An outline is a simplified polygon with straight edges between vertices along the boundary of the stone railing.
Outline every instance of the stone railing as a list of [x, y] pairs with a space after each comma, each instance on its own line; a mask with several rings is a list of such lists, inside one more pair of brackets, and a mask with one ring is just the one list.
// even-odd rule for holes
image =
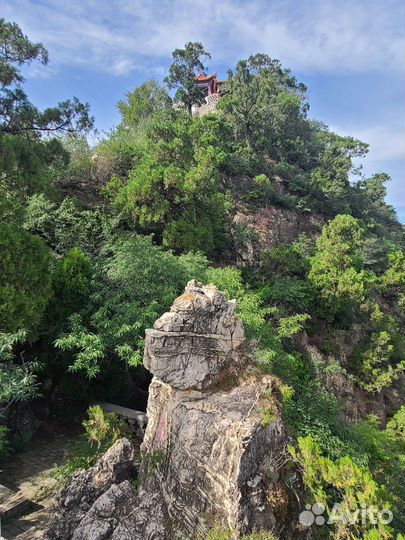
[[117, 405], [111, 403], [103, 402], [94, 402], [93, 405], [98, 405], [106, 412], [112, 412], [121, 418], [125, 420], [128, 425], [130, 431], [135, 434], [142, 438], [143, 438], [145, 429], [147, 424], [147, 420], [146, 413]]
[[201, 117], [207, 114], [216, 110], [217, 104], [220, 98], [219, 94], [215, 93], [210, 95], [205, 98], [205, 103], [200, 106], [196, 105], [192, 106], [192, 112], [193, 116]]

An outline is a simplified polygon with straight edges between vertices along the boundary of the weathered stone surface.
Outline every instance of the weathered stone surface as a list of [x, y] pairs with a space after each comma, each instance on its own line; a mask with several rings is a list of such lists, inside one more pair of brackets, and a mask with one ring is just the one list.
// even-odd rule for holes
[[[207, 395], [194, 391], [178, 391], [156, 379], [151, 385], [148, 412], [149, 421], [142, 447], [143, 461], [141, 474], [147, 477], [152, 462], [157, 454], [162, 461], [154, 471], [166, 503], [166, 510], [172, 531], [186, 535], [202, 535], [216, 522], [223, 523], [235, 531], [246, 531], [253, 527], [271, 529], [276, 528], [278, 508], [272, 505], [268, 496], [281, 482], [282, 477], [279, 466], [285, 447], [286, 435], [274, 401], [268, 398], [272, 390], [272, 380], [246, 382], [228, 391], [218, 391]], [[270, 421], [266, 424], [262, 419], [265, 407], [270, 409]]]
[[[234, 240], [235, 248], [235, 263], [239, 266], [254, 265], [258, 263], [265, 252], [282, 243], [291, 243], [302, 233], [313, 235], [319, 234], [324, 223], [324, 218], [318, 214], [301, 212], [270, 205], [264, 208], [260, 208], [254, 211], [250, 208], [239, 205], [233, 219]], [[240, 237], [243, 230], [242, 240]]]
[[[243, 326], [235, 314], [235, 304], [213, 286], [204, 287], [196, 282], [189, 282], [183, 295], [176, 300], [169, 313], [164, 314], [147, 333], [145, 347], [145, 366], [155, 374], [150, 388], [147, 413], [148, 423], [141, 448], [140, 491], [135, 499], [130, 487], [121, 475], [107, 475], [108, 482], [102, 473], [116, 453], [107, 454], [91, 472], [79, 474], [59, 497], [59, 515], [64, 526], [55, 524], [47, 540], [173, 540], [183, 538], [203, 538], [213, 525], [222, 525], [232, 530], [236, 537], [255, 528], [283, 532], [283, 537], [287, 538], [284, 524], [289, 510], [289, 500], [284, 481], [286, 434], [275, 397], [277, 382], [270, 377], [263, 377], [250, 368], [249, 378], [241, 379], [240, 368], [248, 363]], [[125, 465], [133, 454], [120, 452]]]
[[[288, 497], [279, 497], [284, 488], [282, 480], [286, 435], [273, 393], [275, 382], [270, 378], [252, 377], [250, 381], [240, 382], [226, 389], [219, 383], [230, 379], [248, 361], [244, 345], [245, 339], [243, 327], [236, 315], [236, 305], [213, 286], [204, 287], [195, 282], [189, 282], [184, 294], [175, 301], [169, 313], [164, 314], [146, 334], [144, 364], [155, 376], [150, 388], [147, 413], [148, 424], [141, 449], [143, 457], [140, 476], [144, 478], [142, 498], [144, 502], [153, 497], [162, 497], [165, 528], [165, 538], [188, 537], [202, 537], [213, 524], [221, 523], [238, 533], [254, 529], [275, 529], [281, 511], [288, 507]], [[264, 421], [264, 410], [267, 410], [269, 421]], [[128, 529], [132, 516], [126, 519]]]
[[136, 503], [136, 498], [133, 490], [129, 482], [126, 480], [120, 484], [114, 484], [103, 494], [98, 498], [74, 532], [72, 536], [72, 540], [103, 540], [109, 538], [119, 523], [132, 509]]
[[189, 389], [202, 390], [213, 386], [240, 368], [244, 358], [243, 346], [245, 341], [243, 326], [236, 316], [236, 302], [227, 300], [226, 295], [212, 286], [204, 287], [192, 280], [187, 286], [183, 295], [176, 299], [170, 311], [155, 321], [154, 328], [146, 331], [144, 366], [159, 379], [177, 389], [185, 390]]
[[[135, 452], [131, 443], [125, 438], [116, 442], [97, 463], [95, 466], [86, 471], [82, 470], [75, 473], [66, 487], [61, 490], [56, 499], [55, 515], [43, 540], [68, 540], [72, 538], [84, 540], [107, 538], [107, 536], [85, 536], [79, 537], [74, 535], [76, 529], [89, 512], [94, 502], [110, 488], [115, 485], [130, 477], [132, 473]], [[102, 500], [99, 508], [103, 507]]]
[[137, 502], [130, 515], [123, 517], [120, 521], [110, 540], [165, 540], [170, 537], [170, 533], [166, 528], [168, 523], [166, 518], [164, 497], [157, 479], [152, 477], [147, 480], [145, 487], [141, 489], [138, 495]]

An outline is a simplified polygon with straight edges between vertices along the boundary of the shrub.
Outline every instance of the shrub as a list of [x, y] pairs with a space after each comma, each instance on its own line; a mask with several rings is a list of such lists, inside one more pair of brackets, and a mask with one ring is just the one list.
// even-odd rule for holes
[[[390, 505], [383, 488], [376, 483], [367, 467], [358, 465], [348, 456], [343, 457], [333, 460], [322, 455], [320, 447], [311, 437], [298, 438], [298, 448], [288, 447], [293, 458], [302, 468], [304, 481], [311, 494], [313, 501], [322, 504], [330, 511], [335, 503], [340, 503], [340, 512], [347, 517], [364, 507], [375, 507], [380, 510], [384, 508], [390, 509]], [[391, 527], [378, 520], [375, 524], [368, 520], [363, 524], [361, 519], [353, 523], [338, 520], [331, 528], [325, 526], [324, 537], [337, 540], [350, 538], [354, 540], [373, 539], [394, 539], [394, 532]]]
[[0, 333], [0, 416], [12, 403], [26, 401], [32, 398], [37, 394], [38, 388], [37, 378], [35, 373], [40, 367], [39, 363], [34, 361], [26, 362], [21, 362], [21, 359], [16, 359], [14, 354], [15, 348], [22, 345], [26, 339], [26, 332], [22, 330], [15, 333]]
[[379, 392], [384, 388], [390, 386], [394, 380], [398, 378], [405, 370], [405, 359], [393, 366], [392, 359], [394, 347], [390, 333], [386, 331], [380, 331], [372, 334], [369, 348], [361, 354], [362, 359], [361, 376], [359, 380], [360, 385], [370, 392]]
[[396, 250], [388, 255], [388, 260], [389, 266], [385, 273], [380, 278], [381, 287], [384, 293], [388, 295], [396, 295], [403, 291], [403, 288], [405, 284], [405, 253], [401, 250]]
[[51, 475], [62, 485], [69, 481], [72, 475], [79, 469], [87, 469], [95, 465], [98, 459], [120, 438], [127, 435], [127, 431], [125, 422], [119, 419], [115, 413], [105, 413], [100, 406], [96, 405], [90, 407], [87, 412], [88, 418], [82, 422], [85, 429], [85, 433], [79, 440], [67, 453], [65, 463], [55, 468]]
[[297, 314], [292, 316], [279, 319], [279, 326], [278, 333], [279, 337], [284, 338], [288, 338], [293, 336], [297, 334], [303, 330], [306, 322], [310, 319], [310, 315], [306, 314]]
[[273, 532], [266, 530], [262, 529], [258, 530], [259, 529], [253, 529], [253, 531], [249, 534], [242, 535], [239, 540], [277, 540], [277, 538], [274, 534]]
[[[228, 527], [220, 525], [214, 525], [208, 532], [204, 540], [236, 540], [236, 535]], [[238, 540], [277, 540], [277, 538], [273, 532], [267, 530], [261, 529], [253, 529], [251, 533], [240, 536]]]
[[124, 421], [118, 418], [118, 416], [114, 413], [106, 413], [99, 405], [95, 405], [88, 408], [88, 419], [83, 422], [88, 442], [97, 448], [97, 453], [99, 453], [101, 448], [105, 447], [109, 447], [113, 444], [126, 433], [126, 426]]
[[235, 536], [231, 529], [228, 527], [220, 525], [215, 525], [208, 531], [206, 536], [204, 540], [232, 540], [236, 537]]
[[112, 245], [106, 246], [111, 256], [102, 266], [99, 287], [90, 298], [87, 306], [87, 313], [75, 313], [70, 319], [71, 331], [55, 341], [56, 347], [67, 351], [74, 351], [74, 361], [69, 370], [84, 372], [90, 379], [98, 376], [106, 365], [110, 366], [113, 360], [119, 360], [134, 368], [141, 363], [145, 328], [151, 327], [156, 319], [169, 307], [191, 278], [203, 278], [207, 264], [206, 258], [200, 254], [191, 253], [178, 257], [153, 244], [152, 238], [138, 235], [128, 236], [124, 235]]
[[281, 277], [275, 276], [266, 286], [261, 289], [261, 293], [264, 300], [270, 304], [275, 304], [288, 307], [288, 306], [300, 310], [306, 310], [312, 308], [315, 304], [315, 297], [313, 288], [308, 281], [299, 279], [295, 277]]
[[42, 316], [51, 294], [50, 279], [50, 252], [42, 240], [23, 230], [11, 225], [2, 224], [0, 228], [0, 331], [15, 332], [23, 328], [29, 331], [35, 331]]
[[364, 232], [358, 220], [349, 215], [338, 215], [324, 227], [321, 235], [317, 241], [317, 247], [314, 256], [310, 259], [311, 269], [308, 277], [318, 291], [326, 309], [324, 315], [331, 321], [338, 312], [364, 300], [367, 287], [367, 276], [363, 268], [363, 262], [361, 252], [361, 248], [364, 237]]
[[387, 424], [387, 431], [393, 434], [401, 440], [403, 445], [405, 445], [405, 405], [403, 405], [394, 415]]
[[275, 274], [283, 276], [288, 275], [293, 275], [297, 277], [305, 277], [310, 268], [308, 259], [302, 255], [301, 251], [298, 244], [289, 245], [281, 244], [273, 248], [265, 253], [263, 259], [261, 273], [269, 279], [273, 278]]
[[50, 303], [46, 312], [49, 322], [50, 327], [56, 327], [59, 332], [61, 329], [61, 325], [66, 322], [68, 317], [73, 313], [82, 309], [88, 302], [90, 294], [92, 291], [92, 281], [94, 274], [94, 268], [89, 258], [79, 248], [74, 247], [58, 262], [52, 276], [53, 298]]

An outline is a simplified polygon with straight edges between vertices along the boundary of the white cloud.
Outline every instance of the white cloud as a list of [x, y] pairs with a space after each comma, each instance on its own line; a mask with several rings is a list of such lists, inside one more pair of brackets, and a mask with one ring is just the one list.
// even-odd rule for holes
[[123, 75], [126, 73], [131, 72], [134, 68], [134, 62], [129, 58], [121, 58], [112, 63], [111, 68], [112, 72], [117, 75]]
[[37, 64], [39, 63], [33, 63], [28, 66], [23, 68], [25, 77], [33, 78], [38, 79], [46, 79], [54, 76], [57, 72], [57, 67], [49, 64], [47, 65]]
[[370, 145], [367, 157], [367, 162], [375, 162], [398, 159], [402, 159], [404, 157], [405, 147], [405, 134], [404, 129], [388, 126], [390, 125], [378, 125], [360, 129], [354, 129], [351, 134], [355, 137], [369, 144]]
[[202, 40], [215, 59], [228, 63], [257, 51], [267, 52], [295, 70], [331, 72], [398, 71], [403, 65], [404, 28], [402, 23], [404, 6], [401, 0], [386, 0], [380, 3], [373, 0], [308, 0], [301, 2], [294, 0], [220, 0], [153, 0], [145, 2], [138, 0], [68, 0], [62, 3], [51, 0], [0, 0], [2, 16], [9, 20], [16, 20], [31, 38], [43, 41], [50, 51], [52, 63], [64, 65], [91, 65], [93, 69], [118, 75], [147, 67], [152, 70], [159, 69], [163, 59], [167, 60], [172, 50], [190, 40]]

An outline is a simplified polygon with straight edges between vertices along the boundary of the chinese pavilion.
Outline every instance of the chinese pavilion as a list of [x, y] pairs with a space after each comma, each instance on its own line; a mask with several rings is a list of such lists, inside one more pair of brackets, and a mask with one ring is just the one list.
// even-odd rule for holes
[[204, 92], [204, 96], [207, 97], [214, 95], [220, 96], [220, 90], [225, 81], [217, 80], [217, 74], [216, 72], [208, 76], [204, 73], [199, 74], [195, 79], [199, 88]]

